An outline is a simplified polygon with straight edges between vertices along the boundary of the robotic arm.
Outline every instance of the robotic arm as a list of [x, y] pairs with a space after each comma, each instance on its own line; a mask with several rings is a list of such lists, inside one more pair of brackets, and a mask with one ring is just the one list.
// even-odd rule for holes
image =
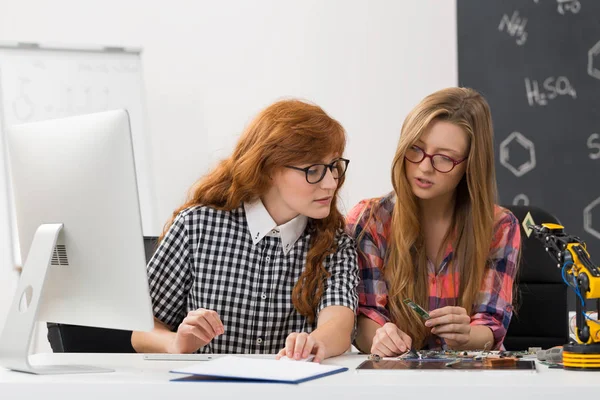
[[[544, 223], [540, 225], [529, 225], [535, 236], [544, 243], [547, 251], [561, 269], [563, 278], [568, 285], [572, 286], [578, 296], [576, 307], [576, 337], [580, 345], [600, 345], [600, 325], [597, 321], [591, 320], [587, 317], [585, 299], [600, 299], [600, 269], [592, 263], [585, 244], [579, 237], [565, 234], [563, 226], [550, 223]], [[596, 303], [599, 309], [600, 300]]]

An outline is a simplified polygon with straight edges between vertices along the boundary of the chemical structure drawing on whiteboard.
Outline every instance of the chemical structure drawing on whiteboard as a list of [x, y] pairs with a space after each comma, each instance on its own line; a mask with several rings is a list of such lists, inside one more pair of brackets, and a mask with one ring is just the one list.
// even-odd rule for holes
[[19, 82], [18, 97], [16, 97], [12, 103], [13, 112], [17, 119], [21, 122], [25, 122], [29, 121], [33, 118], [34, 114], [34, 105], [32, 101], [27, 92], [27, 88], [31, 82], [31, 80], [24, 77], [20, 77]]
[[[590, 234], [600, 240], [600, 196], [584, 208], [583, 216], [584, 222], [584, 230]], [[596, 216], [596, 223], [594, 228], [593, 224], [593, 220], [592, 216], [594, 213]]]
[[[535, 148], [534, 143], [519, 132], [513, 132], [504, 140], [500, 143], [500, 163], [512, 172], [515, 176], [519, 177], [534, 169], [536, 165]], [[518, 165], [511, 164], [509, 146], [513, 141], [524, 149], [528, 154], [528, 160]]]
[[600, 40], [588, 51], [588, 74], [596, 79], [600, 79]]

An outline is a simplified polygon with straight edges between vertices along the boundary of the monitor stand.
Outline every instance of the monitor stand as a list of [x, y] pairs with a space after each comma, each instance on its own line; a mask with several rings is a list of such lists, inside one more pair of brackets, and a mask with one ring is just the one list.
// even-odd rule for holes
[[0, 339], [0, 365], [12, 370], [36, 374], [58, 374], [81, 373], [114, 372], [114, 370], [105, 368], [75, 365], [32, 365], [29, 361], [29, 351], [38, 311], [39, 303], [47, 273], [59, 234], [63, 228], [63, 224], [43, 224], [36, 231], [26, 260], [22, 270], [21, 276]]

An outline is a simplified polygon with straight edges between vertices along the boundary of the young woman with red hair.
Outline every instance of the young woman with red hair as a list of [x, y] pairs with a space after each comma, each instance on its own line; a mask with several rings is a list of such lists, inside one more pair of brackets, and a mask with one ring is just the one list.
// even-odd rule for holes
[[167, 223], [158, 248], [147, 267], [156, 325], [152, 332], [133, 332], [132, 343], [137, 352], [204, 353], [275, 353], [297, 359], [306, 358], [312, 353], [316, 362], [342, 353], [350, 347], [357, 303], [358, 270], [354, 242], [344, 231], [344, 219], [336, 205], [338, 191], [343, 183], [348, 161], [342, 157], [345, 146], [345, 130], [318, 106], [297, 100], [283, 100], [275, 103], [260, 112], [241, 136], [232, 155], [194, 185], [186, 202], [174, 212], [171, 220]]

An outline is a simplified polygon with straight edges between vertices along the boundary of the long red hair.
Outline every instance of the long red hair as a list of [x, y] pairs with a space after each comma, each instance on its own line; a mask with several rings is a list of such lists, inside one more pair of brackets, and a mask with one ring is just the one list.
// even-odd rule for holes
[[[184, 204], [174, 211], [172, 217], [165, 225], [160, 240], [162, 240], [172, 224], [174, 219], [182, 210], [196, 206], [208, 206], [221, 210], [232, 210], [241, 206], [243, 202], [253, 202], [260, 198], [271, 186], [270, 176], [278, 169], [290, 165], [314, 162], [332, 154], [343, 155], [346, 141], [345, 131], [339, 122], [329, 116], [318, 106], [303, 101], [291, 99], [279, 101], [262, 110], [247, 127], [239, 139], [231, 156], [223, 160], [210, 172], [198, 180], [192, 187]], [[309, 227], [311, 234], [309, 249], [306, 259], [306, 266], [292, 292], [292, 301], [298, 312], [306, 317], [312, 323], [315, 318], [315, 311], [321, 299], [328, 274], [323, 265], [325, 258], [336, 251], [336, 235], [339, 230], [344, 228], [344, 219], [337, 207], [337, 194], [344, 181], [342, 176], [331, 203], [331, 211], [328, 217], [319, 220], [309, 219]]]

